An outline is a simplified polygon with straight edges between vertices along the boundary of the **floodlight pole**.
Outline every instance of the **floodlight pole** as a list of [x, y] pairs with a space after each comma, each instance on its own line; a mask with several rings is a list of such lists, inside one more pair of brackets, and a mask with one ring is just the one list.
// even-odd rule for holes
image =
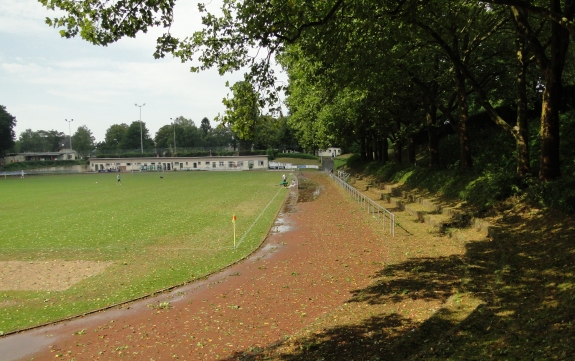
[[143, 137], [142, 126], [141, 113], [141, 109], [144, 105], [145, 107], [145, 103], [144, 103], [141, 105], [136, 104], [134, 105], [140, 108], [140, 118], [139, 118], [141, 134], [141, 152], [143, 155]]
[[65, 121], [69, 124], [69, 128], [70, 144], [70, 149], [73, 150], [72, 146], [71, 129], [70, 123], [73, 122], [73, 119], [67, 120], [69, 119], [65, 119]]

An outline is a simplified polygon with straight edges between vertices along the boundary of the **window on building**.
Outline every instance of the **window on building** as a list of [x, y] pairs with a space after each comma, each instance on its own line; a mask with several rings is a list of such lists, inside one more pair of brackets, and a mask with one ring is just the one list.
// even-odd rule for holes
[[206, 161], [206, 166], [209, 166], [210, 164], [209, 160], [207, 163]]
[[220, 161], [219, 164], [220, 167], [224, 167], [224, 162], [222, 161]]
[[264, 161], [260, 161], [262, 160], [258, 161], [258, 165], [261, 166], [265, 165], [264, 164]]
[[216, 162], [212, 162], [212, 168], [216, 168]]
[[238, 163], [238, 167], [243, 167], [243, 161], [238, 161], [237, 165]]
[[126, 163], [127, 166], [131, 166], [131, 163]]
[[234, 162], [233, 161], [229, 161], [228, 163], [228, 167], [231, 168], [235, 167], [234, 166]]

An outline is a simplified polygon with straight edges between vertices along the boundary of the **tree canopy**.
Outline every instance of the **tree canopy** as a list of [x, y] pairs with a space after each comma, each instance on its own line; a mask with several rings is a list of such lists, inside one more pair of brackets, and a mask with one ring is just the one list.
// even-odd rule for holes
[[14, 147], [15, 143], [15, 135], [14, 128], [16, 124], [16, 118], [6, 111], [6, 106], [0, 105], [0, 156], [4, 156], [6, 152]]
[[79, 155], [84, 157], [88, 155], [94, 149], [94, 145], [95, 138], [90, 129], [85, 125], [81, 125], [76, 131], [72, 138], [72, 144], [74, 148], [78, 153]]
[[[540, 110], [538, 176], [543, 182], [561, 177], [561, 129], [562, 88], [573, 83], [573, 55], [572, 38], [575, 34], [575, 0], [540, 1], [488, 0], [482, 2], [433, 0], [422, 3], [416, 0], [388, 1], [331, 0], [319, 2], [309, 0], [264, 2], [252, 0], [223, 0], [220, 15], [209, 13], [206, 6], [199, 4], [204, 29], [182, 40], [171, 35], [169, 29], [173, 19], [174, 1], [160, 0], [144, 3], [131, 0], [119, 2], [95, 1], [41, 0], [45, 7], [64, 9], [64, 15], [47, 21], [51, 25], [60, 28], [63, 37], [79, 36], [95, 44], [105, 45], [155, 26], [163, 26], [167, 31], [158, 39], [155, 57], [171, 54], [185, 61], [199, 60], [199, 65], [191, 68], [194, 72], [216, 66], [221, 73], [247, 69], [245, 80], [231, 86], [232, 96], [224, 101], [227, 111], [220, 119], [243, 140], [253, 139], [262, 122], [274, 120], [264, 116], [263, 109], [277, 104], [279, 90], [286, 89], [291, 116], [289, 123], [296, 131], [302, 143], [311, 148], [350, 143], [357, 146], [364, 159], [386, 161], [388, 143], [394, 147], [395, 161], [401, 161], [401, 148], [407, 148], [410, 162], [414, 160], [414, 144], [417, 133], [426, 132], [431, 166], [440, 165], [438, 146], [441, 125], [449, 125], [459, 138], [460, 165], [464, 170], [473, 168], [473, 155], [468, 127], [469, 117], [484, 111], [493, 123], [516, 140], [517, 174], [522, 177], [532, 174], [527, 123], [527, 114]], [[272, 65], [275, 55], [291, 77], [288, 86], [277, 85]], [[516, 114], [503, 116], [500, 108], [516, 107]]]

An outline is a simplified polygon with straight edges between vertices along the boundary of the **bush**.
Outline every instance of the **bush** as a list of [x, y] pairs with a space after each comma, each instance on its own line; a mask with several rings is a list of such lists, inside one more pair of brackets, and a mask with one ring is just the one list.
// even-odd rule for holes
[[459, 198], [474, 204], [484, 209], [488, 208], [508, 198], [521, 192], [521, 180], [516, 174], [507, 172], [502, 169], [495, 169], [493, 170], [487, 170], [467, 183], [465, 187], [459, 194]]
[[274, 151], [276, 150], [270, 148], [270, 149], [267, 150], [266, 153], [268, 157], [268, 161], [271, 161], [275, 159], [276, 157], [277, 151]]
[[359, 172], [362, 172], [365, 168], [368, 163], [367, 161], [362, 160], [359, 154], [352, 154], [347, 160], [347, 166], [350, 168], [355, 170]]
[[291, 158], [304, 159], [319, 160], [320, 158], [316, 156], [310, 154], [300, 153], [277, 153], [275, 157], [276, 158]]
[[527, 194], [527, 199], [542, 206], [557, 209], [567, 213], [571, 215], [575, 215], [575, 178], [571, 177], [565, 177], [552, 182], [539, 183], [529, 188]]

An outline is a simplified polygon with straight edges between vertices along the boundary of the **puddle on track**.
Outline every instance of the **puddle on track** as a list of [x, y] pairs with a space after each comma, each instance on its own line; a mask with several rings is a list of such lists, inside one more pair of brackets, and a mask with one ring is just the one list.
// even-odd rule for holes
[[318, 198], [322, 191], [324, 190], [323, 187], [307, 178], [299, 178], [298, 197], [297, 202], [300, 203], [309, 202], [313, 201]]

